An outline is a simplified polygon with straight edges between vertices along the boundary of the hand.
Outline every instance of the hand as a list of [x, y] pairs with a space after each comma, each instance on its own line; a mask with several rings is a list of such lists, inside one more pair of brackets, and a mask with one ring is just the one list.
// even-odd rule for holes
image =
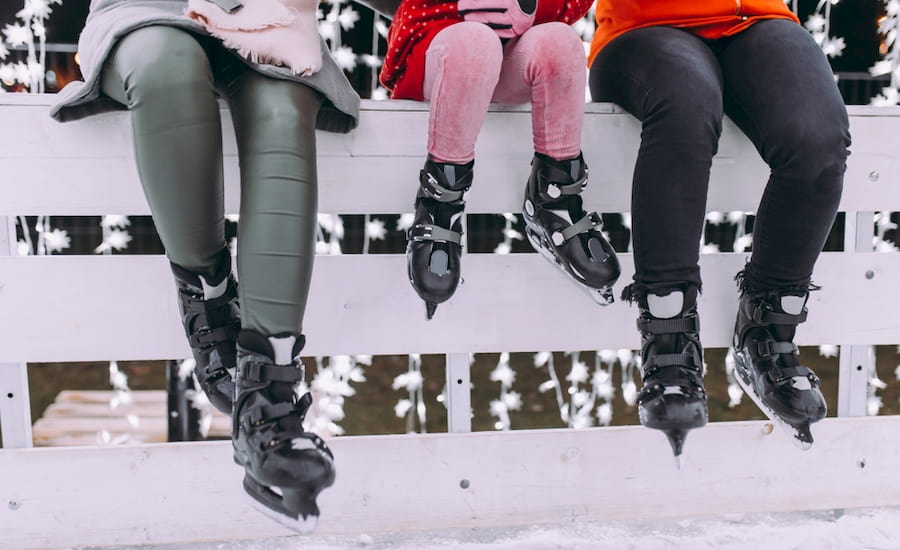
[[458, 11], [464, 20], [478, 22], [488, 25], [502, 38], [512, 38], [520, 35], [533, 26], [536, 12], [537, 0], [458, 0]]

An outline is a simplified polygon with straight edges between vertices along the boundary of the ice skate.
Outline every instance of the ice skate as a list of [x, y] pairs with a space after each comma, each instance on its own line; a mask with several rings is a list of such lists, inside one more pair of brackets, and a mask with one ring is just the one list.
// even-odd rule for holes
[[464, 214], [465, 194], [472, 184], [474, 160], [462, 165], [434, 162], [429, 155], [419, 177], [420, 185], [416, 195], [414, 221], [408, 232], [407, 259], [409, 279], [417, 294], [425, 301], [427, 320], [432, 318], [438, 305], [453, 296], [460, 281], [460, 267], [463, 228], [462, 219]]
[[642, 387], [638, 397], [639, 417], [642, 425], [663, 431], [667, 437], [679, 468], [685, 438], [690, 430], [704, 426], [707, 422], [707, 396], [701, 380], [704, 372], [702, 347], [699, 338], [699, 321], [696, 308], [697, 286], [688, 285], [684, 288], [649, 291], [637, 298], [640, 314], [636, 324], [642, 336]]
[[737, 380], [745, 392], [770, 419], [790, 436], [795, 445], [802, 449], [808, 449], [814, 443], [810, 425], [822, 419], [826, 415], [827, 405], [819, 388], [820, 382], [813, 370], [799, 364], [797, 347], [792, 341], [798, 324], [806, 321], [808, 292], [804, 291], [783, 293], [771, 291], [759, 293], [743, 293], [740, 299], [732, 350]]
[[568, 161], [558, 161], [537, 152], [532, 162], [531, 175], [527, 183], [523, 211], [526, 228], [526, 235], [533, 248], [560, 269], [599, 304], [608, 305], [614, 301], [612, 286], [620, 275], [620, 267], [615, 252], [601, 232], [602, 220], [596, 212], [585, 213], [580, 195], [587, 183], [588, 170], [582, 156]]
[[266, 337], [252, 330], [242, 330], [238, 344], [238, 362], [232, 431], [235, 462], [245, 468], [244, 489], [252, 498], [260, 511], [282, 524], [300, 533], [308, 533], [315, 527], [320, 513], [315, 499], [321, 491], [333, 484], [335, 477], [333, 455], [321, 438], [303, 428], [303, 419], [313, 400], [309, 392], [298, 398], [294, 387], [304, 379], [304, 368], [298, 357], [305, 341], [303, 336]]
[[195, 362], [194, 373], [201, 387], [214, 407], [225, 414], [231, 414], [234, 391], [233, 375], [236, 364], [236, 342], [240, 327], [240, 323], [236, 281], [231, 272], [231, 257], [226, 248], [219, 255], [219, 268], [214, 276], [209, 278], [191, 272], [176, 264], [170, 264], [175, 277], [180, 315]]

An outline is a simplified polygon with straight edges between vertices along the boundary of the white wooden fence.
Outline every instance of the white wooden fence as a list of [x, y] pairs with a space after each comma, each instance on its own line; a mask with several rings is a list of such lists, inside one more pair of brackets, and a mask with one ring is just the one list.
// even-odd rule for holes
[[[464, 260], [465, 285], [426, 324], [422, 304], [409, 287], [402, 255], [351, 255], [317, 257], [306, 322], [307, 355], [446, 353], [451, 434], [343, 437], [331, 440], [339, 468], [337, 484], [319, 497], [323, 513], [317, 533], [346, 533], [882, 505], [900, 505], [900, 417], [863, 418], [872, 345], [899, 344], [900, 254], [872, 251], [873, 211], [900, 211], [900, 108], [850, 107], [853, 144], [841, 207], [847, 214], [846, 251], [823, 253], [813, 278], [825, 288], [810, 297], [810, 318], [797, 335], [798, 345], [841, 345], [839, 415], [814, 426], [816, 444], [810, 452], [799, 452], [765, 422], [716, 423], [692, 433], [686, 447], [687, 466], [676, 472], [664, 436], [639, 427], [470, 433], [469, 352], [577, 350], [638, 347], [639, 339], [626, 303], [600, 308], [535, 254], [467, 254]], [[61, 125], [48, 118], [49, 96], [0, 94], [0, 217], [0, 313], [0, 416], [4, 448], [0, 453], [0, 548], [25, 549], [273, 536], [287, 533], [251, 510], [240, 487], [241, 470], [232, 464], [228, 442], [167, 444], [123, 447], [31, 449], [26, 362], [185, 358], [189, 353], [178, 323], [171, 278], [163, 256], [15, 256], [14, 215], [148, 214], [133, 162], [128, 114], [117, 113]], [[423, 158], [427, 113], [421, 103], [364, 101], [360, 128], [349, 135], [319, 134], [320, 211], [339, 214], [408, 212]], [[490, 113], [477, 145], [477, 175], [467, 208], [468, 213], [518, 212], [531, 154], [530, 112], [520, 108], [496, 108]], [[630, 181], [639, 138], [639, 123], [610, 104], [587, 104], [583, 150], [592, 170], [585, 204], [603, 213], [630, 210]], [[713, 167], [708, 209], [715, 211], [754, 211], [768, 172], [747, 139], [727, 123]], [[706, 347], [728, 347], [738, 297], [732, 279], [746, 257], [745, 253], [703, 255], [702, 337]], [[230, 124], [225, 120], [227, 210], [238, 210], [237, 159]], [[630, 254], [621, 254], [622, 286], [634, 273]], [[711, 365], [710, 377], [723, 376], [721, 365]], [[565, 330], [557, 330], [553, 319], [566, 319]]]

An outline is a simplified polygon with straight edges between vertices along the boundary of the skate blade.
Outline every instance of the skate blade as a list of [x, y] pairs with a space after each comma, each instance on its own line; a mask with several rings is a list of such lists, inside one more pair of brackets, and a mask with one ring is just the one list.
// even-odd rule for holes
[[778, 427], [778, 431], [789, 438], [792, 444], [796, 447], [802, 450], [807, 450], [812, 447], [814, 440], [811, 432], [810, 425], [808, 422], [796, 427], [786, 422], [774, 412], [771, 408], [764, 404], [762, 400], [757, 394], [750, 383], [746, 382], [741, 374], [738, 370], [743, 368], [743, 355], [730, 348], [729, 353], [734, 361], [735, 369], [735, 378], [745, 394], [749, 397], [774, 425]]
[[596, 288], [587, 285], [574, 278], [565, 268], [554, 253], [541, 245], [539, 238], [534, 229], [526, 230], [526, 235], [529, 242], [533, 249], [554, 266], [564, 277], [568, 281], [574, 284], [581, 290], [587, 293], [596, 304], [603, 306], [611, 305], [614, 301], [614, 296], [611, 286]]
[[438, 305], [436, 302], [425, 301], [426, 311], [426, 320], [431, 320], [433, 317]]
[[251, 499], [251, 506], [263, 515], [271, 519], [285, 527], [300, 534], [310, 534], [315, 528], [318, 521], [319, 512], [314, 496], [310, 496], [309, 492], [304, 489], [282, 489], [282, 494], [278, 494], [270, 488], [259, 483], [250, 476], [245, 474], [243, 485], [246, 493]]

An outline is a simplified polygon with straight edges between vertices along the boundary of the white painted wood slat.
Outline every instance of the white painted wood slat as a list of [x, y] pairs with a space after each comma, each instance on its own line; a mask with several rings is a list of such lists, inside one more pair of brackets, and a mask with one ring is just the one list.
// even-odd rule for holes
[[[464, 259], [465, 283], [448, 303], [440, 305], [433, 321], [425, 322], [424, 306], [408, 284], [403, 255], [368, 255], [324, 256], [317, 258], [304, 328], [308, 338], [307, 355], [441, 353], [572, 350], [638, 347], [639, 339], [633, 323], [637, 312], [620, 301], [608, 307], [598, 306], [537, 254], [498, 255], [469, 253]], [[176, 313], [173, 284], [166, 260], [160, 256], [44, 257], [0, 258], [0, 311], [14, 311], [17, 315], [0, 317], [0, 361], [72, 361], [182, 358], [190, 355]], [[900, 342], [900, 320], [883, 305], [900, 302], [900, 290], [893, 275], [900, 271], [900, 255], [883, 253], [823, 253], [813, 278], [825, 288], [811, 295], [809, 321], [799, 328], [797, 344], [888, 344]], [[700, 302], [703, 341], [707, 347], [728, 347], [731, 338], [737, 293], [732, 278], [745, 262], [745, 254], [703, 255], [704, 293]], [[622, 254], [623, 273], [617, 292], [633, 274], [631, 256]], [[534, 319], [566, 319], [564, 328], [536, 327]], [[52, 318], [52, 330], [34, 330]]]
[[[0, 163], [5, 177], [0, 181], [0, 214], [34, 215], [148, 214], [148, 209], [138, 182], [133, 160], [131, 131], [127, 113], [112, 113], [60, 125], [46, 114], [53, 97], [7, 94], [0, 98], [0, 125], [16, 130], [0, 133]], [[345, 213], [398, 213], [410, 211], [417, 173], [424, 159], [427, 110], [422, 103], [399, 101], [384, 102], [364, 101], [359, 129], [347, 135], [319, 133], [318, 144], [321, 212]], [[476, 182], [467, 208], [470, 213], [518, 212], [521, 207], [521, 196], [532, 148], [529, 110], [497, 107], [490, 112], [477, 143]], [[895, 153], [893, 136], [900, 117], [900, 110], [891, 108], [850, 107], [854, 143], [848, 167], [842, 210], [900, 210], [900, 160]], [[587, 204], [600, 212], [629, 212], [631, 176], [639, 138], [639, 124], [631, 116], [608, 104], [587, 104], [583, 139], [585, 155], [592, 168], [591, 183], [585, 194]], [[755, 211], [768, 172], [751, 145], [730, 121], [726, 121], [718, 154], [713, 164], [708, 209], [720, 211]], [[227, 210], [238, 211], [237, 163], [232, 127], [223, 111]]]
[[[816, 445], [808, 452], [799, 451], [766, 422], [717, 423], [691, 433], [686, 444], [686, 466], [676, 471], [665, 437], [642, 427], [393, 436], [344, 437], [331, 440], [339, 469], [335, 486], [319, 495], [322, 516], [315, 536], [424, 529], [488, 527], [624, 519], [900, 505], [900, 417], [828, 419], [816, 425]], [[5, 550], [273, 537], [289, 533], [249, 507], [240, 485], [242, 470], [233, 464], [229, 442], [104, 448], [67, 448], [0, 451], [0, 526]]]

